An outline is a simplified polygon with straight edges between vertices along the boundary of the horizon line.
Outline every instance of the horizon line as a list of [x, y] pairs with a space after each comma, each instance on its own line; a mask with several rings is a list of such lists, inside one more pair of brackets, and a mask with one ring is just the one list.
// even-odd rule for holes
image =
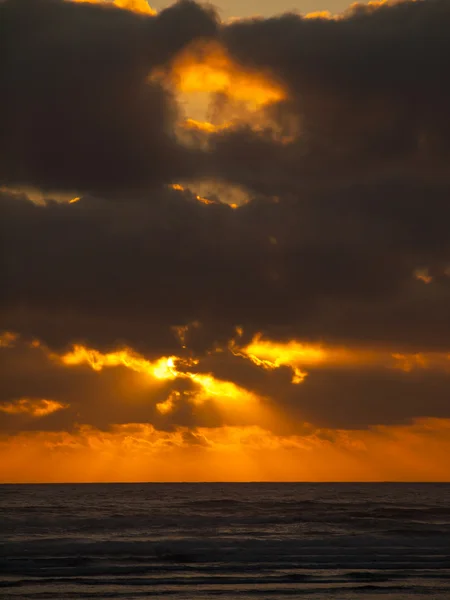
[[259, 480], [237, 481], [230, 480], [226, 481], [203, 481], [200, 480], [196, 481], [81, 481], [44, 481], [18, 482], [10, 481], [0, 482], [0, 486], [25, 485], [225, 485], [237, 485], [241, 484], [245, 485], [252, 484], [292, 484], [315, 485], [348, 485], [397, 484], [432, 485], [450, 485], [450, 481], [446, 480], [427, 481], [409, 480], [374, 480], [352, 481], [318, 481], [296, 480], [285, 480], [281, 481]]

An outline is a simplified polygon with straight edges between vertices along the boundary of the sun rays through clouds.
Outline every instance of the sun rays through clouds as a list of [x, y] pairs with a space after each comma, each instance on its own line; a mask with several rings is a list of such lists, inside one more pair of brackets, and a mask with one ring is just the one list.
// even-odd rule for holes
[[0, 3], [0, 35], [4, 58], [0, 68], [0, 241], [0, 381], [0, 480], [45, 480], [278, 479], [450, 479], [442, 458], [449, 449], [450, 337], [449, 126], [450, 6], [447, 0], [368, 2], [336, 7], [325, 5], [319, 11], [226, 19], [214, 7], [187, 0], [154, 9], [144, 0], [5, 0]]

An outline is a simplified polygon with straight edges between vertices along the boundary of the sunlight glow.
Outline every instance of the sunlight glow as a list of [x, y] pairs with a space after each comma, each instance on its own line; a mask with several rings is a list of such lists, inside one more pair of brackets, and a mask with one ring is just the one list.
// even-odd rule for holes
[[12, 332], [5, 331], [1, 333], [0, 334], [0, 347], [4, 347], [4, 348], [13, 346], [18, 337], [18, 335]]
[[420, 281], [421, 281], [426, 284], [430, 284], [433, 280], [433, 278], [429, 273], [428, 269], [424, 268], [420, 269], [416, 269], [414, 273], [415, 278]]
[[284, 99], [287, 95], [282, 88], [268, 77], [259, 72], [248, 72], [244, 70], [229, 57], [225, 49], [216, 42], [203, 42], [190, 47], [175, 60], [173, 67], [173, 74], [178, 90], [185, 93], [194, 92], [203, 92], [222, 93], [229, 97], [243, 102], [256, 109]]
[[308, 373], [303, 370], [304, 367], [316, 368], [363, 369], [372, 368], [395, 369], [407, 373], [420, 369], [432, 369], [446, 372], [450, 372], [450, 355], [445, 352], [396, 352], [389, 348], [385, 349], [379, 348], [339, 347], [320, 345], [308, 345], [295, 340], [284, 342], [275, 342], [262, 338], [261, 334], [257, 334], [247, 346], [240, 347], [234, 339], [228, 347], [234, 355], [246, 358], [262, 368], [271, 370], [284, 366], [290, 367], [293, 372], [292, 383], [300, 383], [304, 380]]
[[297, 384], [302, 383], [308, 374], [297, 365], [309, 365], [319, 363], [325, 361], [325, 352], [322, 348], [313, 346], [308, 346], [295, 341], [290, 341], [286, 343], [277, 343], [267, 340], [262, 340], [261, 335], [257, 334], [253, 339], [252, 342], [243, 348], [238, 348], [234, 341], [230, 346], [230, 350], [236, 355], [244, 356], [252, 361], [256, 365], [268, 370], [278, 369], [281, 366], [290, 366], [293, 372], [292, 383]]
[[3, 404], [0, 404], [0, 411], [12, 415], [26, 414], [32, 417], [39, 418], [50, 414], [57, 411], [62, 410], [69, 406], [52, 400], [42, 399], [33, 399], [23, 398], [16, 401]]
[[113, 0], [110, 2], [107, 0], [72, 0], [72, 1], [80, 3], [102, 4], [106, 6], [108, 5], [112, 5], [116, 7], [134, 12], [140, 14], [144, 14], [152, 16], [156, 14], [156, 11], [151, 8], [145, 0]]
[[309, 13], [308, 13], [303, 17], [306, 19], [324, 19], [329, 20], [333, 19], [333, 16], [331, 12], [327, 10], [319, 10], [321, 11], [316, 11]]
[[77, 426], [73, 431], [25, 431], [13, 436], [0, 436], [0, 481], [16, 482], [163, 481], [385, 481], [449, 481], [450, 476], [446, 461], [441, 459], [450, 453], [450, 419], [428, 419], [416, 419], [409, 425], [375, 427], [365, 430], [319, 430], [312, 428], [307, 434], [280, 436], [265, 428], [255, 426], [176, 428], [172, 431], [156, 430], [151, 424], [131, 423], [112, 426], [107, 432], [86, 425]]
[[[195, 199], [199, 202], [206, 205], [219, 204], [217, 201], [208, 199], [197, 194], [194, 194]], [[186, 187], [185, 189], [181, 184], [173, 184], [171, 185], [172, 189], [179, 191], [185, 191]], [[180, 329], [184, 329], [182, 328], [175, 328], [175, 330]]]
[[286, 343], [278, 343], [267, 340], [263, 340], [260, 335], [256, 335], [250, 344], [243, 349], [252, 358], [263, 359], [274, 362], [275, 365], [286, 364], [290, 364], [293, 362], [300, 362], [303, 364], [316, 364], [324, 361], [326, 356], [326, 351], [322, 348], [318, 346], [312, 346], [300, 343], [297, 341], [290, 341]]
[[[53, 354], [53, 358], [68, 366], [86, 364], [96, 371], [100, 371], [104, 368], [122, 366], [139, 373], [142, 373], [158, 380], [188, 379], [198, 385], [200, 391], [192, 396], [192, 401], [196, 404], [200, 404], [212, 398], [218, 402], [231, 400], [245, 404], [251, 402], [255, 403], [257, 399], [254, 394], [230, 381], [217, 380], [211, 373], [195, 373], [186, 369], [198, 364], [198, 360], [181, 358], [176, 356], [162, 357], [153, 362], [147, 360], [140, 355], [127, 348], [123, 348], [114, 352], [105, 353], [79, 345], [75, 345], [72, 351], [60, 356]], [[164, 414], [172, 409], [174, 397], [160, 404], [158, 410]]]
[[165, 401], [157, 403], [156, 407], [159, 412], [164, 415], [169, 413], [173, 410], [175, 401], [177, 399], [180, 397], [180, 393], [177, 391], [173, 391], [168, 397]]
[[110, 367], [123, 366], [134, 371], [141, 373], [145, 373], [159, 380], [175, 379], [178, 375], [174, 361], [179, 359], [173, 356], [169, 357], [162, 357], [153, 362], [146, 360], [138, 354], [127, 348], [105, 354], [93, 349], [87, 348], [81, 345], [75, 345], [72, 351], [62, 356], [60, 361], [69, 366], [79, 365], [85, 363], [89, 365], [93, 370], [100, 371], [106, 367]]
[[220, 125], [216, 125], [207, 121], [201, 121], [190, 118], [187, 118], [183, 124], [183, 127], [188, 130], [195, 131], [199, 131], [208, 133], [212, 133], [226, 129], [231, 126], [231, 123], [225, 123]]

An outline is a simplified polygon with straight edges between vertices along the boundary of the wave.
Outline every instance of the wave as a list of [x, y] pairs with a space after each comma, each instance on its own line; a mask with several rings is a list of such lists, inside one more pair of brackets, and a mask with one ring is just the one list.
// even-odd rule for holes
[[25, 600], [53, 598], [136, 598], [167, 595], [184, 599], [217, 596], [246, 598], [287, 596], [356, 598], [389, 594], [392, 599], [424, 593], [436, 600], [450, 598], [450, 486], [346, 486], [256, 485], [234, 486], [230, 484], [221, 486], [40, 486], [19, 486], [6, 490], [0, 485], [0, 598]]

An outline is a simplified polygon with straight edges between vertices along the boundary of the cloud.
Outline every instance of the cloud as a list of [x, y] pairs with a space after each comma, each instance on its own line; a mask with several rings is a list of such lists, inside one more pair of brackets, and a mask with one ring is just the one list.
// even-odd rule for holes
[[0, 404], [0, 411], [10, 415], [22, 414], [26, 414], [36, 418], [42, 417], [62, 409], [67, 408], [67, 406], [51, 400], [41, 399], [34, 399], [22, 398], [14, 402]]
[[[117, 7], [132, 11], [137, 13], [150, 15], [154, 15], [157, 13], [149, 5], [146, 0], [113, 0], [112, 4]], [[73, 0], [71, 1], [94, 3], [102, 4], [105, 0]]]
[[[186, 0], [155, 14], [123, 9], [110, 3], [79, 3], [50, 0], [5, 0], [1, 5], [6, 57], [0, 76], [8, 93], [2, 97], [1, 111], [4, 155], [0, 177], [4, 184], [90, 192], [143, 190], [157, 183], [214, 176], [266, 193], [297, 192], [305, 188], [407, 178], [413, 182], [448, 181], [447, 164], [450, 131], [445, 122], [450, 89], [445, 82], [449, 12], [445, 0], [355, 5], [337, 19], [305, 18], [292, 13], [269, 19], [248, 19], [220, 25], [212, 9]], [[209, 132], [206, 152], [204, 135], [191, 137], [188, 148], [180, 139], [184, 111], [174, 98], [187, 92], [212, 93], [213, 122], [202, 133]], [[48, 33], [49, 22], [58, 24]]]
[[[449, 336], [449, 242], [445, 225], [449, 217], [447, 187], [380, 184], [324, 193], [306, 193], [300, 198], [258, 198], [236, 210], [218, 202], [206, 204], [188, 190], [160, 188], [139, 196], [124, 196], [123, 201], [85, 196], [74, 204], [50, 202], [39, 207], [22, 195], [1, 194], [3, 260], [2, 279], [7, 282], [1, 301], [1, 328], [36, 337], [56, 348], [77, 342], [104, 349], [122, 344], [156, 356], [177, 354], [179, 343], [173, 328], [198, 321], [201, 326], [188, 331], [188, 346], [199, 353], [219, 343], [226, 344], [239, 324], [249, 340], [259, 331], [271, 338], [360, 344], [367, 340], [395, 348], [399, 352], [408, 345], [413, 352], [446, 347]], [[423, 264], [434, 280], [426, 285], [414, 275]]]
[[[194, 430], [198, 427], [211, 428], [223, 426], [258, 426], [276, 435], [299, 435], [303, 432], [322, 428], [352, 430], [411, 423], [414, 419], [427, 417], [450, 418], [447, 399], [450, 382], [450, 355], [443, 353], [403, 355], [381, 350], [358, 348], [309, 347], [294, 341], [284, 344], [256, 339], [249, 346], [221, 348], [193, 361], [188, 350], [180, 350], [180, 355], [150, 360], [126, 347], [106, 353], [77, 345], [67, 352], [57, 353], [42, 344], [18, 339], [13, 347], [1, 349], [3, 383], [0, 397], [1, 431], [17, 432], [21, 430], [72, 431], [81, 424], [107, 431], [112, 427], [129, 423], [150, 424], [159, 431], [173, 431], [179, 426]], [[258, 358], [275, 353], [279, 359]]]
[[11, 185], [32, 185], [51, 190], [78, 190], [82, 191], [132, 189], [191, 174], [195, 166], [195, 156], [179, 146], [174, 138], [173, 125], [177, 110], [169, 92], [150, 78], [152, 70], [168, 61], [192, 40], [214, 34], [216, 22], [214, 13], [188, 0], [176, 4], [154, 16], [120, 9], [110, 4], [77, 3], [60, 0], [6, 0], [0, 4], [3, 55], [0, 77], [5, 92], [0, 100], [0, 152], [4, 158], [0, 167], [0, 183]]
[[[45, 432], [47, 441], [90, 457], [91, 449], [113, 446], [112, 459], [125, 447], [189, 448], [193, 459], [216, 452], [243, 460], [256, 448], [275, 448], [278, 464], [289, 446], [303, 453], [320, 446], [317, 456], [328, 460], [328, 444], [334, 444], [333, 461], [352, 451], [346, 474], [360, 473], [360, 449], [370, 447], [375, 454], [385, 436], [407, 436], [389, 446], [416, 458], [406, 439], [429, 439], [421, 427], [428, 422], [438, 437], [448, 417], [450, 313], [449, 169], [448, 72], [450, 11], [443, 0], [359, 5], [334, 18], [304, 18], [293, 14], [221, 24], [212, 9], [184, 1], [154, 15], [107, 4], [38, 0], [6, 0], [0, 4], [0, 24], [3, 53], [0, 81], [7, 92], [0, 97], [0, 277], [0, 339], [1, 365], [0, 428], [4, 435], [31, 438], [45, 457], [47, 448], [37, 432]], [[205, 115], [190, 114], [197, 93], [207, 95]], [[245, 473], [258, 469], [252, 456]], [[379, 465], [369, 461], [375, 477]]]
[[270, 133], [244, 129], [222, 132], [216, 136], [215, 150], [220, 168], [225, 169], [229, 178], [260, 190], [267, 187], [297, 191], [312, 185], [327, 186], [351, 181], [372, 182], [406, 176], [412, 181], [448, 181], [448, 160], [450, 136], [446, 107], [449, 101], [450, 89], [444, 74], [448, 68], [449, 42], [446, 32], [450, 22], [450, 10], [445, 0], [433, 0], [417, 2], [381, 3], [372, 6], [356, 5], [338, 19], [306, 19], [293, 13], [267, 19], [240, 20], [221, 29], [222, 40], [233, 58], [245, 66], [263, 70], [273, 75], [286, 90], [288, 100], [276, 106], [271, 115], [283, 123], [290, 117], [296, 125], [294, 139], [288, 143], [276, 142]]
[[[106, 430], [115, 425], [131, 422], [150, 424], [159, 430], [168, 431], [180, 426], [192, 428], [199, 426], [212, 427], [224, 425], [248, 425], [256, 421], [266, 423], [263, 398], [230, 380], [220, 379], [204, 369], [197, 369], [198, 362], [183, 356], [164, 357], [151, 361], [130, 349], [122, 348], [105, 354], [95, 349], [75, 346], [67, 352], [58, 354], [41, 344], [20, 339], [12, 348], [0, 348], [2, 358], [1, 375], [3, 383], [0, 398], [0, 430], [12, 432], [23, 430], [72, 431], [80, 423]], [[40, 417], [39, 421], [30, 420], [29, 416]], [[40, 396], [53, 399], [49, 400], [36, 399]]]

